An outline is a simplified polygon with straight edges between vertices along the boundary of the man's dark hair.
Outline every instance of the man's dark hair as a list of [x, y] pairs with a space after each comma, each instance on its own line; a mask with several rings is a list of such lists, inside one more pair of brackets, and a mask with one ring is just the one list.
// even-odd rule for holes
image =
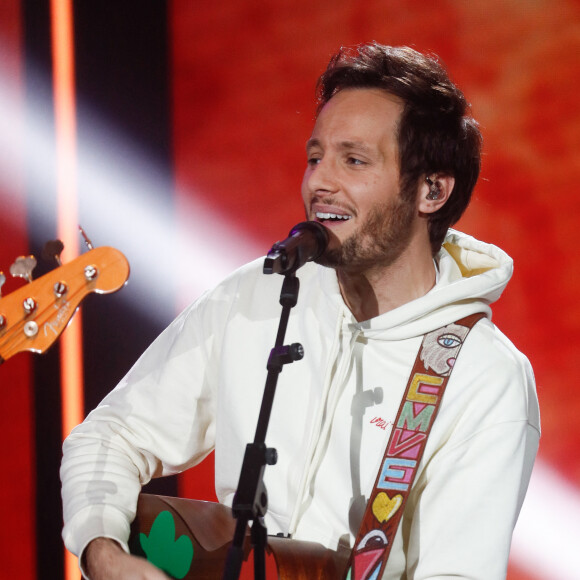
[[463, 94], [451, 81], [445, 70], [436, 60], [407, 47], [389, 47], [372, 43], [350, 48], [342, 48], [331, 60], [326, 70], [321, 76], [317, 84], [318, 112], [338, 92], [346, 88], [380, 88], [401, 99], [404, 105], [398, 129], [398, 143], [402, 194], [408, 199], [415, 199], [419, 181], [432, 174], [439, 172], [453, 176], [456, 182], [451, 197], [442, 208], [429, 216], [428, 228], [433, 255], [438, 252], [449, 227], [458, 221], [470, 202], [472, 192], [480, 172], [482, 139], [477, 122], [469, 115], [469, 106]]

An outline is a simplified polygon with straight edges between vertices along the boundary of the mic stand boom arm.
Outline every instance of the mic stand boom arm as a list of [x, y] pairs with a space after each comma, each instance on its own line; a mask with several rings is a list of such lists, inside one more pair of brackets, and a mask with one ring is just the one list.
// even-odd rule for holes
[[259, 416], [254, 441], [246, 446], [238, 487], [232, 503], [233, 514], [237, 521], [233, 541], [228, 551], [222, 580], [234, 580], [240, 577], [243, 555], [243, 545], [248, 523], [252, 519], [251, 539], [254, 552], [254, 580], [265, 580], [265, 552], [267, 541], [267, 530], [262, 520], [267, 510], [267, 494], [263, 479], [265, 465], [274, 465], [277, 461], [277, 453], [275, 449], [266, 447], [265, 440], [274, 398], [278, 377], [284, 365], [303, 358], [304, 352], [301, 344], [283, 345], [291, 308], [297, 304], [299, 288], [299, 281], [293, 270], [285, 275], [280, 297], [282, 311], [274, 348], [270, 352], [267, 367], [268, 372]]

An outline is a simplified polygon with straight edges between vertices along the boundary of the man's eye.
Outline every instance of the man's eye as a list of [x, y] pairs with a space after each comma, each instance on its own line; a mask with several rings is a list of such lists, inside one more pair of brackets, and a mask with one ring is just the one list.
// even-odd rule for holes
[[347, 161], [349, 164], [354, 165], [366, 165], [366, 162], [358, 158], [354, 157], [349, 157]]
[[308, 165], [316, 165], [320, 162], [320, 158], [313, 157], [309, 157], [307, 161]]

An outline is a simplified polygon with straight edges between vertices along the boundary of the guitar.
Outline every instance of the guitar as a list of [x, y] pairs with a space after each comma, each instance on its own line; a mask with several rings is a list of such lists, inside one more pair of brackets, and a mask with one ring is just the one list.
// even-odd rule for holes
[[[189, 580], [212, 580], [221, 579], [229, 547], [234, 534], [236, 522], [229, 508], [217, 503], [146, 494], [140, 494], [136, 517], [132, 524], [129, 547], [132, 554], [145, 557], [173, 578]], [[316, 543], [269, 536], [266, 552], [266, 577], [270, 580], [339, 580], [344, 577], [350, 554], [350, 549], [334, 551]], [[241, 580], [254, 578], [253, 567], [250, 562], [242, 567]], [[244, 550], [245, 558], [251, 560], [249, 530]]]
[[91, 292], [106, 294], [119, 290], [127, 281], [130, 268], [127, 260], [122, 253], [112, 247], [99, 247], [93, 249], [22, 287], [0, 299], [0, 364], [21, 351], [43, 353], [53, 344], [66, 327], [79, 306], [80, 302]]

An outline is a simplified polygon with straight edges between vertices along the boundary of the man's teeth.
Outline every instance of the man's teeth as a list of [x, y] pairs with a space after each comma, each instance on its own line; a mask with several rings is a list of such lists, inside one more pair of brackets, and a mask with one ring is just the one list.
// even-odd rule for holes
[[319, 219], [328, 219], [345, 220], [345, 221], [350, 219], [353, 217], [350, 215], [341, 215], [332, 213], [320, 212], [316, 212], [316, 217]]

